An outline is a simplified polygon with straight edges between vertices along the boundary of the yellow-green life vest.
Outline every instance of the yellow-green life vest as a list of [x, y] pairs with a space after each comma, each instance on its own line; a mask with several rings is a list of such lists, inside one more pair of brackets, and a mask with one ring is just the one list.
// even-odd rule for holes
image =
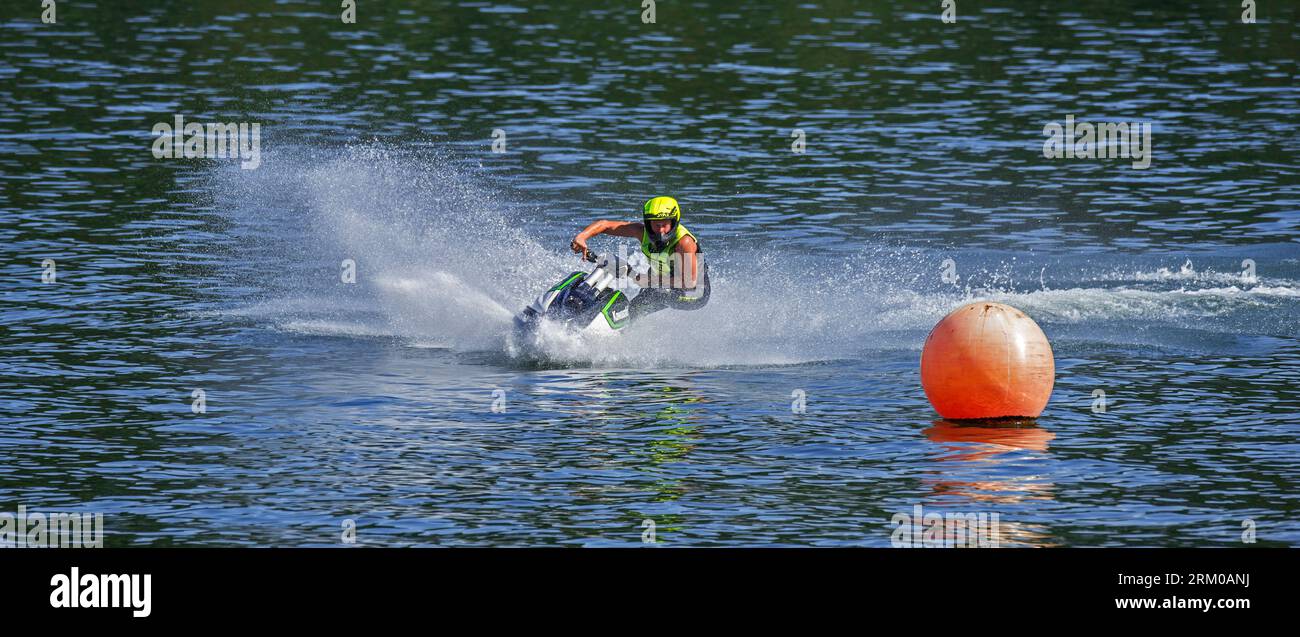
[[654, 251], [650, 239], [648, 227], [644, 228], [641, 240], [641, 249], [649, 262], [653, 272], [670, 276], [672, 275], [673, 257], [676, 246], [684, 236], [689, 236], [696, 241], [698, 251], [700, 251], [698, 239], [684, 225], [679, 222], [676, 226], [675, 236], [659, 251]]

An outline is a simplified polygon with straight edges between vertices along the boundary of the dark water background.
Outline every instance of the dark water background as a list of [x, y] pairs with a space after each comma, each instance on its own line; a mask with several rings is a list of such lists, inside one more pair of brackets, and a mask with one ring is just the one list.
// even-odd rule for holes
[[[59, 2], [56, 24], [41, 24], [38, 1], [6, 7], [0, 25], [0, 508], [104, 512], [108, 545], [339, 545], [342, 520], [356, 520], [360, 545], [640, 545], [647, 518], [663, 545], [888, 546], [895, 512], [998, 512], [1005, 546], [1241, 546], [1244, 522], [1264, 545], [1300, 545], [1300, 388], [1300, 101], [1298, 5], [1261, 1], [1256, 24], [1242, 24], [1240, 2], [957, 2], [957, 23], [943, 24], [935, 2], [659, 2], [655, 24], [642, 24], [640, 3], [360, 2], [357, 24], [343, 24], [332, 2]], [[541, 359], [514, 356], [503, 341], [511, 313], [578, 264], [563, 248], [593, 218], [629, 218], [653, 194], [675, 195], [711, 260], [716, 291], [704, 311], [653, 315], [611, 343], [562, 342]], [[919, 350], [930, 327], [949, 310], [971, 299], [997, 299], [1027, 311], [1052, 339], [1058, 370], [1052, 402], [1034, 427], [971, 427], [939, 422], [919, 389]], [[193, 122], [260, 122], [262, 167], [244, 172], [232, 161], [154, 159], [150, 129], [180, 113]], [[1155, 157], [1145, 171], [1124, 160], [1043, 159], [1043, 125], [1065, 119], [1151, 123]], [[357, 262], [357, 283], [339, 281], [341, 259]], [[207, 413], [191, 413], [193, 390], [206, 392]], [[791, 152], [793, 129], [805, 131], [807, 152]], [[43, 259], [55, 260], [57, 281], [42, 283]], [[507, 153], [491, 153], [494, 129], [504, 131]], [[791, 413], [796, 389], [807, 395], [807, 413]], [[955, 285], [940, 278], [947, 258], [960, 277]], [[1093, 412], [1095, 389], [1106, 392], [1107, 412]]]

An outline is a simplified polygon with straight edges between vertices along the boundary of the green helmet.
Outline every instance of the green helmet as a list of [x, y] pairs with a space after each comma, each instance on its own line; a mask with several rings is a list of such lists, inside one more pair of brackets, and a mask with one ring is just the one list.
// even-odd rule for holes
[[645, 221], [658, 220], [673, 220], [674, 226], [679, 222], [681, 217], [680, 208], [677, 201], [671, 197], [663, 196], [659, 196], [650, 199], [644, 204], [643, 217]]
[[[676, 200], [666, 196], [659, 196], [650, 199], [645, 203], [643, 213], [644, 229], [652, 247], [657, 250], [662, 249], [676, 233], [681, 217], [680, 208]], [[671, 224], [665, 233], [659, 234], [653, 230], [650, 222], [657, 220], [670, 220]]]

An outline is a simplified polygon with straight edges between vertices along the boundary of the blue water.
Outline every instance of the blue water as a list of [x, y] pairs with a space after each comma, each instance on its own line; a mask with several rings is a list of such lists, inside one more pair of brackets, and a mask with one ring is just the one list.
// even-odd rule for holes
[[[353, 26], [317, 3], [60, 3], [57, 25], [41, 24], [38, 10], [7, 12], [0, 42], [0, 301], [0, 509], [103, 512], [107, 546], [339, 546], [348, 519], [361, 546], [642, 546], [650, 535], [662, 546], [889, 546], [895, 513], [998, 513], [1003, 546], [1250, 546], [1299, 545], [1300, 189], [1296, 6], [1262, 6], [1256, 24], [1241, 24], [1238, 8], [1206, 1], [1163, 7], [1085, 0], [1060, 6], [959, 3], [959, 22], [945, 25], [934, 9], [883, 3], [660, 3], [656, 25], [643, 25], [633, 4], [364, 3]], [[512, 314], [581, 263], [565, 247], [594, 218], [633, 219], [648, 196], [675, 195], [709, 259], [714, 290], [706, 309], [650, 315], [610, 341], [558, 340], [538, 355], [519, 356], [505, 342]], [[974, 299], [1007, 302], [1035, 319], [1052, 342], [1058, 372], [1051, 402], [1037, 422], [1002, 426], [941, 422], [920, 390], [918, 363], [926, 333], [947, 312]], [[154, 159], [150, 128], [180, 112], [190, 120], [261, 122], [261, 167], [242, 171], [235, 161]], [[1151, 122], [1154, 158], [1144, 171], [1124, 160], [1044, 159], [1043, 125], [1065, 119]], [[504, 130], [507, 153], [492, 153], [493, 129]], [[342, 260], [356, 263], [356, 283], [340, 280]], [[793, 129], [805, 131], [806, 153], [791, 151]], [[596, 238], [593, 249], [616, 251], [617, 239]]]

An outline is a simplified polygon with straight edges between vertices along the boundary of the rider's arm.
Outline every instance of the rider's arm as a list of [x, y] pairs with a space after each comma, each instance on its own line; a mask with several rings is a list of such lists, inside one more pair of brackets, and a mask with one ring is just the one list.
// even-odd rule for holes
[[629, 222], [605, 220], [597, 220], [588, 226], [575, 237], [575, 242], [585, 245], [586, 240], [596, 235], [601, 234], [633, 238], [640, 238], [643, 231], [643, 224], [638, 222]]
[[698, 276], [698, 244], [691, 236], [687, 235], [681, 238], [674, 251], [682, 255], [681, 262], [684, 267], [683, 271], [685, 275], [685, 289], [695, 289]]

